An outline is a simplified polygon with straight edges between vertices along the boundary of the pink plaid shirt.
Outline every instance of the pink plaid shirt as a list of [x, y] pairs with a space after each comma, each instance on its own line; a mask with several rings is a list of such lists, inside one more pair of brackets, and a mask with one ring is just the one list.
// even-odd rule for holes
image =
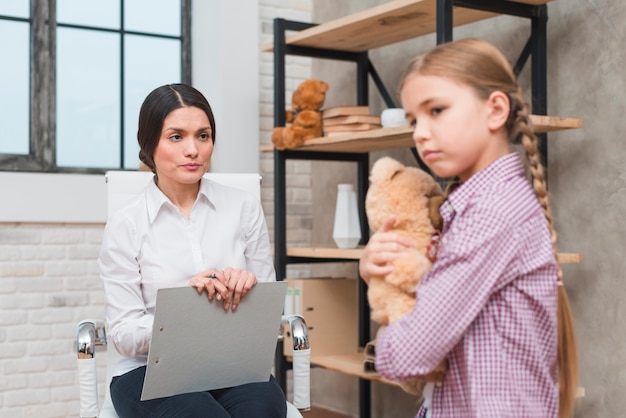
[[[417, 302], [414, 310], [392, 324], [377, 339], [376, 369], [383, 377], [398, 381], [429, 373], [444, 357], [449, 359], [449, 370], [443, 384], [435, 387], [432, 400], [432, 417], [476, 418], [554, 418], [558, 416], [557, 365], [557, 318], [556, 313], [557, 269], [552, 250], [549, 232], [543, 212], [524, 174], [519, 156], [514, 153], [501, 158], [473, 176], [454, 191], [440, 209], [445, 222], [443, 236], [433, 268], [420, 284], [417, 291]], [[418, 416], [424, 416], [426, 412], [422, 407]]]

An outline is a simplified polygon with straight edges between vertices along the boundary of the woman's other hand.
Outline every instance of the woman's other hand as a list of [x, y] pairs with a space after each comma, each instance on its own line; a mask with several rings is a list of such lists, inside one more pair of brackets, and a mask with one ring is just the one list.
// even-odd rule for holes
[[392, 262], [405, 254], [411, 248], [415, 247], [415, 243], [411, 240], [391, 231], [396, 221], [396, 215], [390, 215], [380, 229], [373, 234], [369, 240], [359, 261], [359, 273], [362, 278], [367, 284], [372, 277], [384, 277], [393, 271], [393, 267]]
[[[233, 294], [232, 301], [232, 310], [235, 311], [241, 300], [257, 282], [256, 276], [251, 272], [239, 269], [229, 267], [223, 270], [225, 281], [224, 283], [228, 286], [229, 294]], [[230, 299], [224, 301], [225, 309], [228, 309]]]

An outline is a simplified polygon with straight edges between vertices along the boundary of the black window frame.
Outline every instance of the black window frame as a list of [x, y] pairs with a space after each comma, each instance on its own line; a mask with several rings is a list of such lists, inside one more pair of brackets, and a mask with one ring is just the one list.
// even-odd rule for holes
[[[138, 35], [181, 40], [181, 82], [192, 84], [191, 63], [191, 0], [181, 0], [181, 36], [172, 36], [125, 30], [123, 20], [120, 29], [106, 29], [87, 26], [61, 24], [56, 22], [56, 0], [30, 0], [30, 19], [0, 15], [1, 20], [28, 22], [30, 26], [30, 77], [29, 154], [0, 154], [0, 171], [35, 172], [103, 173], [111, 168], [58, 167], [56, 160], [56, 27], [67, 27], [120, 33], [122, 37], [122, 46], [120, 50], [122, 67], [124, 62], [124, 35]], [[120, 169], [123, 169], [124, 151], [124, 76], [123, 71], [121, 75], [120, 92], [121, 144]], [[125, 0], [120, 0], [121, 13], [123, 13]]]

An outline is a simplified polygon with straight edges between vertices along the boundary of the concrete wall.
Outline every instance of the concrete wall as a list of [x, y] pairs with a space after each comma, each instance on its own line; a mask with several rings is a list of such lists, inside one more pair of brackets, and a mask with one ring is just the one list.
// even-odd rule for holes
[[[626, 314], [623, 253], [625, 249], [626, 223], [622, 215], [626, 207], [626, 149], [623, 143], [623, 117], [625, 110], [626, 52], [623, 45], [626, 38], [626, 3], [607, 0], [557, 0], [548, 4], [548, 114], [582, 118], [583, 129], [549, 134], [549, 188], [561, 252], [582, 252], [585, 262], [563, 266], [566, 285], [575, 317], [581, 371], [580, 382], [587, 394], [577, 402], [576, 417], [622, 417], [626, 402], [622, 395], [626, 390], [626, 355], [623, 348], [626, 342], [626, 332], [620, 324]], [[528, 36], [529, 28], [526, 21], [510, 17], [499, 17], [485, 22], [472, 24], [455, 30], [455, 39], [472, 36], [484, 38], [500, 46], [511, 60], [516, 59]], [[371, 59], [390, 91], [394, 94], [402, 70], [410, 58], [435, 45], [434, 34], [424, 37], [371, 51]], [[353, 77], [342, 69], [346, 65], [314, 60], [313, 75], [330, 83], [329, 100], [334, 103], [354, 102]], [[324, 22], [385, 2], [373, 0], [346, 1], [318, 0], [315, 4], [314, 21]], [[349, 180], [353, 170], [347, 168], [335, 171], [315, 164], [312, 173], [314, 196], [318, 192], [332, 194], [339, 179]], [[314, 205], [313, 222], [313, 239], [327, 240], [330, 221], [327, 208], [331, 203]], [[410, 416], [411, 405], [400, 413], [396, 403], [375, 390], [374, 407], [376, 417]], [[379, 112], [384, 107], [371, 84], [373, 112]], [[389, 154], [411, 161], [408, 151]], [[525, 69], [521, 77], [522, 85], [528, 86], [529, 76]], [[397, 412], [376, 406], [384, 402]], [[372, 162], [380, 155], [371, 156]]]

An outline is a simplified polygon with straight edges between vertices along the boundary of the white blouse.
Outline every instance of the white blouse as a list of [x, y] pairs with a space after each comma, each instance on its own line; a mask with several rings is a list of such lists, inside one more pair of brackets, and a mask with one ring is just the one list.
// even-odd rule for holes
[[276, 281], [268, 232], [263, 211], [258, 199], [249, 193], [202, 178], [198, 195], [188, 220], [150, 180], [144, 192], [132, 199], [109, 218], [105, 229], [98, 262], [104, 286], [108, 338], [114, 342], [118, 352], [124, 357], [114, 369], [113, 375], [117, 376], [146, 364], [158, 288], [188, 286], [193, 275], [211, 268], [222, 269], [229, 267], [252, 271], [259, 282]]

